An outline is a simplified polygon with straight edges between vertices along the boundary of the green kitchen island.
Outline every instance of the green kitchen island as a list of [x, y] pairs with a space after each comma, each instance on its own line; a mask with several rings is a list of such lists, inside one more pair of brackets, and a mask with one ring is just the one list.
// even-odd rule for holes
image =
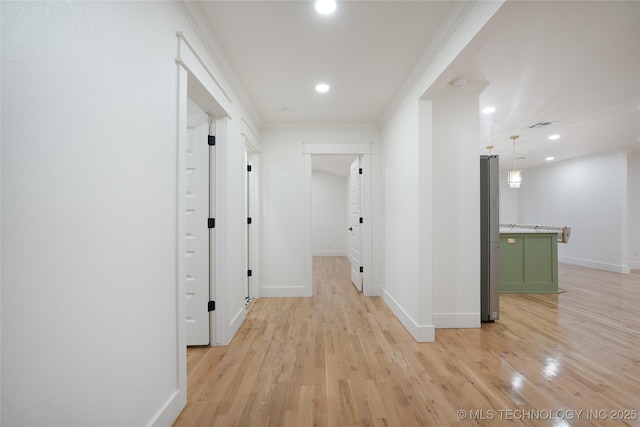
[[520, 229], [511, 227], [507, 228], [500, 227], [500, 293], [558, 293], [558, 258], [557, 254], [558, 232], [526, 228]]

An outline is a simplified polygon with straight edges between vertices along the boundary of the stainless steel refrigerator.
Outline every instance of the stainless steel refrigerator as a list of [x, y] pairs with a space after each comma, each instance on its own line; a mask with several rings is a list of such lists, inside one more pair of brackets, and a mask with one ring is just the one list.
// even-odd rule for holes
[[481, 322], [492, 322], [499, 319], [499, 244], [500, 240], [499, 227], [499, 159], [497, 155], [480, 155], [480, 206], [481, 212], [480, 216], [481, 222]]

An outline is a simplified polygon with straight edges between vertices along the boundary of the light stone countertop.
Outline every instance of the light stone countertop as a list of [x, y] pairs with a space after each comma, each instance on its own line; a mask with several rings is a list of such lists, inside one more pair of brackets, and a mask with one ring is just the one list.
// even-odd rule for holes
[[502, 234], [525, 234], [523, 233], [530, 234], [559, 234], [559, 232], [555, 230], [542, 229], [522, 228], [500, 227], [499, 232]]

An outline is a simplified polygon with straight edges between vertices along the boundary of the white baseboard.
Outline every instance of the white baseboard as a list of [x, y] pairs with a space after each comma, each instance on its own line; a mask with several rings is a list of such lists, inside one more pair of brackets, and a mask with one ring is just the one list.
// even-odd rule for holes
[[348, 257], [348, 255], [347, 251], [343, 250], [313, 250], [312, 252], [312, 256], [343, 256]]
[[229, 335], [225, 341], [222, 345], [228, 345], [242, 325], [246, 317], [246, 309], [243, 305], [233, 318], [230, 324]]
[[475, 313], [433, 313], [432, 317], [434, 328], [479, 328], [481, 325], [480, 317], [481, 317], [479, 312]]
[[402, 324], [417, 342], [435, 342], [435, 329], [433, 325], [418, 325], [404, 310], [390, 294], [382, 287], [382, 298], [387, 305]]
[[614, 264], [596, 261], [577, 258], [561, 256], [558, 256], [558, 261], [564, 263], [575, 265], [618, 273], [627, 274], [630, 272], [630, 266], [628, 265]]
[[170, 397], [153, 419], [146, 425], [149, 427], [164, 427], [172, 425], [178, 417], [186, 405], [186, 390], [182, 391], [176, 390]]
[[261, 297], [312, 297], [312, 291], [311, 287], [303, 286], [263, 286], [260, 293]]
[[[225, 330], [215, 339], [215, 342], [211, 336], [211, 346], [225, 346], [229, 344], [234, 337], [244, 321], [246, 317], [246, 308], [243, 303], [237, 312], [237, 313], [233, 316], [228, 328], [222, 328]], [[219, 318], [215, 321], [221, 321]]]
[[634, 261], [630, 262], [629, 261], [629, 266], [630, 270], [636, 270], [640, 269], [640, 261], [636, 262], [632, 262]]

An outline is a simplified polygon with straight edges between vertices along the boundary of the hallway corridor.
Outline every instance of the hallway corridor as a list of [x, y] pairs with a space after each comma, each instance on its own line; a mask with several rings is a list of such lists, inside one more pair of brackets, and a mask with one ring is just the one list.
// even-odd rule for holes
[[[228, 347], [194, 347], [188, 350], [188, 403], [174, 426], [295, 426], [405, 426], [486, 425], [496, 426], [637, 425], [638, 420], [611, 421], [611, 410], [638, 410], [640, 400], [639, 365], [640, 274], [622, 275], [561, 264], [560, 284], [568, 292], [555, 295], [501, 295], [501, 320], [478, 329], [437, 329], [436, 343], [416, 343], [379, 297], [362, 297], [349, 281], [349, 261], [343, 257], [316, 257], [313, 261], [315, 295], [311, 298], [260, 298], [251, 303], [245, 323]], [[607, 421], [586, 418], [587, 411], [606, 410]], [[575, 418], [558, 419], [559, 409]]]

